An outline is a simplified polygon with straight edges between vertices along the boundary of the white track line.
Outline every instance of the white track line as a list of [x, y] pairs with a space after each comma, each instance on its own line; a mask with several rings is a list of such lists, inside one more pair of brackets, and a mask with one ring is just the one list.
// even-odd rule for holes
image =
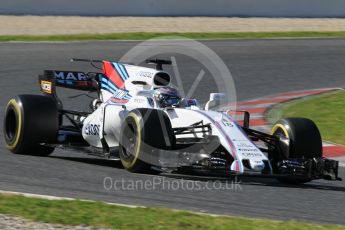
[[[11, 195], [19, 195], [30, 198], [36, 198], [50, 200], [66, 200], [73, 201], [78, 200], [88, 202], [96, 202], [95, 200], [79, 199], [72, 198], [66, 197], [53, 196], [49, 195], [44, 195], [28, 193], [16, 192], [10, 191], [0, 190], [0, 194]], [[103, 202], [110, 205], [114, 205], [123, 207], [134, 208], [146, 208], [145, 206], [141, 206], [124, 204], [119, 203]]]
[[[75, 200], [87, 202], [97, 202], [96, 200], [78, 199], [67, 197], [63, 197], [47, 195], [34, 194], [30, 193], [17, 192], [2, 190], [0, 190], [0, 194], [9, 195], [18, 195], [30, 198], [34, 198], [50, 200], [64, 200], [75, 201]], [[178, 209], [170, 209], [171, 211], [176, 212], [181, 212], [179, 211], [187, 212], [193, 214], [200, 215], [204, 215], [214, 217], [232, 217], [229, 215], [224, 215], [208, 213], [203, 210], [198, 211], [194, 211]], [[118, 203], [107, 202], [101, 201], [102, 202], [109, 205], [131, 208], [147, 208], [149, 207], [138, 205], [130, 205], [126, 204]]]

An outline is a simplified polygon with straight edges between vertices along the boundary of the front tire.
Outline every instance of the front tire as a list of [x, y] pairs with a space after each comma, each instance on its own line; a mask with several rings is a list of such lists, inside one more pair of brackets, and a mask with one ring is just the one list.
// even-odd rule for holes
[[24, 154], [31, 155], [46, 156], [50, 154], [54, 151], [53, 147], [41, 145], [41, 143], [51, 143], [56, 141], [58, 129], [58, 110], [55, 101], [51, 98], [38, 95], [19, 95], [16, 97], [11, 99], [6, 106], [3, 130], [7, 149], [16, 154]]
[[[320, 133], [315, 123], [309, 119], [305, 118], [286, 118], [277, 121], [272, 129], [272, 135], [276, 136], [280, 138], [284, 138], [288, 144], [283, 153], [282, 154], [284, 159], [299, 158], [309, 159], [322, 157], [322, 141]], [[305, 183], [311, 181], [311, 179], [302, 179], [291, 177], [283, 177], [277, 179], [284, 183], [290, 183], [296, 184]]]
[[135, 109], [128, 114], [122, 126], [120, 141], [120, 159], [125, 169], [132, 172], [141, 173], [152, 172], [152, 167], [155, 163], [156, 159], [155, 160], [152, 152], [159, 149], [171, 149], [175, 142], [174, 135], [170, 120], [166, 113], [162, 110], [148, 109]]

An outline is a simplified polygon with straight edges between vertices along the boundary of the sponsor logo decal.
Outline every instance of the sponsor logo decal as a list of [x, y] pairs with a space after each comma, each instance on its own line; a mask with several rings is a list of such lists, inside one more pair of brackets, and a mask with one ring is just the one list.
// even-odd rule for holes
[[65, 80], [86, 81], [87, 79], [86, 75], [84, 73], [80, 72], [72, 72], [58, 71], [54, 71], [54, 75], [57, 80]]
[[242, 142], [241, 142], [236, 145], [238, 150], [239, 151], [240, 151], [243, 156], [246, 157], [250, 158], [255, 157], [262, 157], [262, 155], [260, 151], [252, 145], [248, 143]]
[[52, 94], [52, 82], [48, 81], [43, 81], [42, 79], [41, 84], [41, 89], [44, 93], [51, 94]]
[[258, 157], [262, 157], [262, 154], [258, 152], [241, 152], [241, 154], [245, 157], [251, 158]]
[[137, 76], [145, 77], [150, 78], [152, 78], [153, 74], [152, 72], [141, 71], [137, 73]]
[[100, 125], [92, 124], [87, 124], [85, 128], [84, 133], [87, 135], [99, 135]]
[[253, 147], [253, 145], [243, 142], [241, 143], [236, 144], [239, 146], [237, 147], [249, 148]]
[[248, 152], [257, 152], [259, 151], [255, 148], [238, 148], [239, 151]]
[[233, 126], [232, 122], [225, 120], [222, 121], [224, 126], [229, 127], [233, 127]]
[[135, 98], [134, 101], [135, 103], [139, 103], [140, 104], [145, 102], [145, 99], [139, 98]]
[[113, 93], [113, 97], [121, 99], [123, 99], [127, 96], [129, 96], [129, 92], [127, 90], [117, 89], [117, 91]]

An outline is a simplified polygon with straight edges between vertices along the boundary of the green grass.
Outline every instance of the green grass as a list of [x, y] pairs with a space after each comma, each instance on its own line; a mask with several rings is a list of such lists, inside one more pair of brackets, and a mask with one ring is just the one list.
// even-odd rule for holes
[[199, 215], [184, 211], [177, 211], [160, 208], [130, 208], [111, 205], [99, 202], [56, 200], [52, 201], [43, 199], [22, 197], [24, 196], [4, 195], [0, 195], [0, 213], [23, 217], [32, 220], [41, 222], [65, 224], [66, 225], [85, 225], [99, 227], [123, 229], [235, 229], [275, 229], [279, 230], [292, 229], [345, 229], [345, 226], [311, 224], [292, 221], [275, 221], [260, 219], [249, 219], [233, 217], [214, 217], [206, 215]]
[[339, 92], [323, 95], [317, 96], [313, 96], [302, 100], [298, 100], [275, 108], [268, 113], [269, 121], [274, 121], [280, 118], [289, 117], [304, 117], [312, 119], [316, 123], [320, 130], [322, 138], [326, 140], [340, 144], [345, 144], [345, 91], [337, 91]]
[[95, 40], [144, 40], [163, 36], [172, 37], [185, 37], [193, 39], [246, 39], [269, 38], [303, 38], [326, 37], [345, 37], [345, 31], [341, 31], [337, 32], [329, 31], [331, 32], [233, 32], [201, 33], [151, 33], [147, 32], [127, 33], [120, 33], [98, 34], [84, 34], [62, 35], [0, 35], [0, 41], [6, 42], [7, 41], [72, 41]]

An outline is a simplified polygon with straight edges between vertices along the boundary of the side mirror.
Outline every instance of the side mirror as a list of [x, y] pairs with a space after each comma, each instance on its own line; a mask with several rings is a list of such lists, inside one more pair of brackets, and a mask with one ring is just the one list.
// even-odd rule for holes
[[205, 106], [205, 110], [214, 110], [220, 107], [220, 106], [225, 100], [225, 94], [221, 93], [212, 93], [211, 92], [210, 97], [209, 101], [206, 104]]

